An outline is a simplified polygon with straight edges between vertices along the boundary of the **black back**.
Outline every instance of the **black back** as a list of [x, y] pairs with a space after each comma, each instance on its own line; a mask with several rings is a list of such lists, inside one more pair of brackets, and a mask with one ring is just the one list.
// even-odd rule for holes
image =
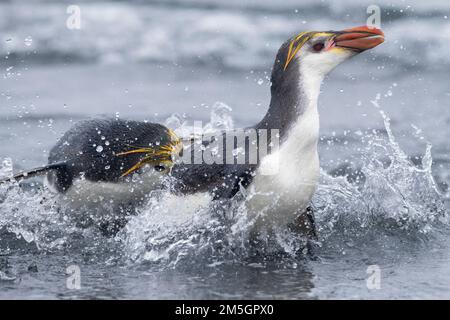
[[72, 184], [72, 180], [82, 175], [88, 180], [95, 181], [116, 182], [120, 179], [122, 174], [132, 167], [142, 159], [143, 154], [131, 154], [124, 156], [118, 156], [119, 153], [128, 151], [138, 148], [167, 144], [170, 140], [168, 129], [161, 124], [122, 120], [118, 119], [97, 119], [79, 122], [62, 136], [50, 152], [49, 159], [49, 164], [56, 163], [64, 163], [60, 170], [54, 170], [48, 174], [49, 181], [55, 185], [59, 191], [64, 191]]

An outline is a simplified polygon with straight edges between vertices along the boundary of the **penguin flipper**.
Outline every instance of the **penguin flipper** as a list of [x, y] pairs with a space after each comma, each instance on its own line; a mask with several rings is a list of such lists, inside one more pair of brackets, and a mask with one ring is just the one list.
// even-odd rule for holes
[[43, 175], [53, 171], [56, 171], [58, 176], [58, 172], [65, 171], [66, 165], [66, 161], [61, 161], [63, 162], [60, 162], [49, 164], [45, 166], [35, 168], [25, 171], [20, 172], [12, 176], [13, 177], [0, 178], [0, 184], [12, 181], [18, 181], [23, 180], [34, 177]]

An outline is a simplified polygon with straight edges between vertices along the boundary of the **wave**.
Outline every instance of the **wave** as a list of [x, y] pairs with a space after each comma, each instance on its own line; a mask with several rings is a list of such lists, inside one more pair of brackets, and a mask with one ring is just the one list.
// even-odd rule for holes
[[[5, 68], [22, 62], [33, 63], [101, 63], [110, 64], [131, 62], [184, 65], [212, 65], [227, 69], [266, 69], [272, 65], [274, 55], [280, 44], [290, 36], [304, 30], [320, 30], [339, 29], [365, 23], [367, 3], [353, 2], [326, 2], [319, 4], [315, 1], [308, 1], [300, 4], [296, 1], [288, 1], [281, 4], [268, 1], [178, 1], [124, 2], [80, 2], [82, 25], [81, 30], [69, 30], [65, 24], [67, 3], [52, 1], [37, 1], [25, 4], [18, 1], [0, 3], [0, 54], [7, 57]], [[448, 4], [414, 2], [410, 5], [402, 3], [392, 5], [388, 0], [380, 3], [382, 10], [382, 26], [387, 36], [385, 44], [376, 49], [377, 63], [382, 64], [388, 63], [397, 68], [424, 67], [439, 70], [450, 65], [446, 44], [450, 36], [450, 24], [447, 18]], [[419, 36], [417, 30], [426, 36]]]

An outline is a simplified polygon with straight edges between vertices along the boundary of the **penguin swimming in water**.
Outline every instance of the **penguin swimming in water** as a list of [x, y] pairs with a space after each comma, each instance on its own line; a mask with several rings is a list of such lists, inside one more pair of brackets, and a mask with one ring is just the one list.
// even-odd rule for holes
[[[210, 192], [215, 200], [233, 198], [242, 188], [252, 191], [253, 196], [245, 202], [249, 212], [256, 214], [270, 207], [270, 211], [256, 225], [285, 225], [293, 222], [301, 233], [314, 234], [313, 215], [309, 205], [318, 183], [319, 175], [319, 164], [317, 148], [319, 137], [319, 118], [317, 103], [321, 84], [325, 76], [338, 65], [351, 57], [380, 44], [384, 41], [384, 33], [379, 29], [363, 26], [339, 31], [315, 31], [303, 32], [285, 42], [278, 51], [271, 74], [271, 100], [267, 113], [260, 122], [250, 128], [257, 130], [278, 130], [279, 149], [259, 159], [255, 163], [233, 164], [220, 163], [202, 164], [181, 163], [174, 160], [183, 152], [183, 141], [171, 130], [160, 124], [121, 120], [120, 119], [83, 121], [67, 131], [50, 151], [48, 165], [25, 172], [3, 180], [18, 180], [37, 175], [45, 174], [50, 187], [65, 196], [75, 191], [76, 196], [83, 198], [74, 186], [81, 182], [105, 186], [108, 194], [116, 187], [127, 183], [133, 185], [133, 199], [126, 200], [132, 202], [138, 198], [143, 199], [149, 192], [162, 186], [160, 182], [166, 177], [171, 179], [170, 190], [180, 194]], [[134, 192], [134, 175], [152, 177], [151, 182], [144, 182], [141, 193]], [[268, 175], [263, 172], [269, 170], [276, 164], [278, 169], [275, 174]]]

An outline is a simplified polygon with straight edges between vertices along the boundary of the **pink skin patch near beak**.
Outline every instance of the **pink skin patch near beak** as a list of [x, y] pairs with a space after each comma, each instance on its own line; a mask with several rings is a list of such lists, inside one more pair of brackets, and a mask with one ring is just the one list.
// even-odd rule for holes
[[328, 41], [324, 49], [324, 51], [327, 51], [333, 48], [334, 46], [335, 48], [335, 42], [333, 40], [329, 40], [331, 41]]

